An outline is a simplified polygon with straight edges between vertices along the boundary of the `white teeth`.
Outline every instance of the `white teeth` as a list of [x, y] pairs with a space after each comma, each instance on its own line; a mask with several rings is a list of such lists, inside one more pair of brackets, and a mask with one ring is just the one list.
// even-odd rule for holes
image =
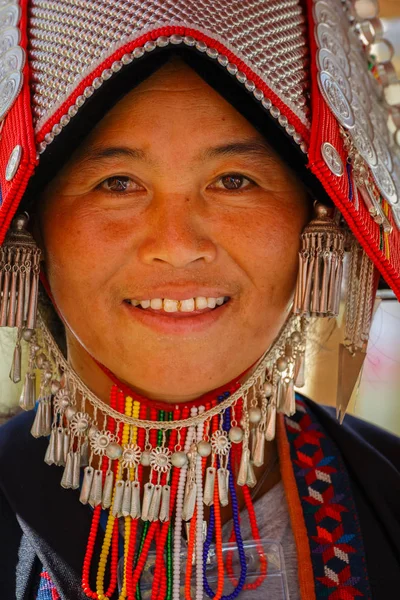
[[185, 312], [192, 312], [195, 308], [195, 301], [192, 297], [191, 299], [184, 300], [180, 302], [180, 311]]
[[134, 299], [130, 300], [131, 305], [136, 307], [139, 306], [144, 309], [152, 308], [154, 310], [163, 310], [170, 313], [179, 311], [182, 312], [192, 312], [196, 310], [213, 309], [217, 306], [221, 306], [225, 301], [225, 296], [216, 298], [212, 297], [199, 297], [186, 299], [181, 301], [170, 299], [164, 299], [158, 298], [142, 300], [138, 300]]
[[207, 298], [205, 297], [196, 297], [195, 300], [196, 309], [199, 310], [200, 310], [204, 309], [208, 307]]
[[159, 298], [155, 298], [157, 299], [152, 299], [150, 303], [152, 309], [157, 310], [161, 310], [163, 306], [163, 300]]
[[170, 312], [170, 313], [179, 311], [178, 310], [178, 301], [173, 300], [169, 299], [164, 299], [164, 311], [166, 312]]
[[207, 298], [207, 304], [208, 308], [212, 308], [211, 309], [215, 308], [216, 304], [216, 298]]

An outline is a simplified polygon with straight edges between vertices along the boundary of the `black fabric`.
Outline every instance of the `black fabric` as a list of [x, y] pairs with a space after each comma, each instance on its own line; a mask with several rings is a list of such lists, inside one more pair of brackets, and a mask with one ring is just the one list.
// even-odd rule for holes
[[108, 80], [87, 100], [78, 113], [48, 147], [41, 157], [37, 170], [30, 182], [24, 197], [22, 207], [30, 212], [32, 204], [36, 201], [41, 192], [67, 161], [105, 114], [125, 95], [160, 68], [173, 56], [178, 56], [197, 72], [202, 78], [233, 106], [267, 139], [271, 146], [292, 169], [307, 188], [312, 196], [329, 205], [333, 203], [319, 182], [306, 167], [306, 156], [292, 138], [282, 128], [278, 123], [244, 87], [220, 65], [205, 54], [186, 47], [160, 48], [125, 66]]
[[[91, 509], [79, 503], [78, 492], [60, 488], [61, 468], [50, 467], [43, 462], [47, 441], [34, 439], [30, 433], [33, 413], [23, 413], [0, 428], [0, 549], [1, 561], [0, 600], [30, 600], [35, 579], [38, 575], [38, 559], [49, 572], [63, 600], [85, 600], [81, 587], [81, 572], [91, 519]], [[336, 422], [333, 410], [306, 400], [308, 406], [314, 413], [327, 434], [333, 439], [348, 469], [363, 536], [373, 600], [386, 600], [397, 597], [400, 587], [400, 438], [356, 418], [347, 416], [342, 427]], [[97, 561], [102, 540], [101, 534], [95, 549], [95, 561]]]

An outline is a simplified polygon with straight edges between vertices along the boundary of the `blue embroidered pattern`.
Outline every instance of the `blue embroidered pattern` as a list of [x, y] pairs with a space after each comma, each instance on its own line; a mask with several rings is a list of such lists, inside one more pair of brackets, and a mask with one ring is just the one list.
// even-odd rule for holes
[[333, 441], [329, 439], [310, 410], [300, 398], [296, 396], [296, 404], [297, 412], [291, 418], [285, 417], [286, 430], [290, 447], [290, 452], [310, 546], [310, 551], [315, 583], [315, 593], [317, 600], [353, 600], [358, 597], [371, 600], [371, 592], [369, 587], [364, 548], [357, 514], [350, 485], [349, 477], [338, 450]]
[[43, 570], [40, 574], [40, 582], [38, 590], [36, 597], [36, 600], [60, 600], [60, 597], [52, 581], [50, 576], [47, 571]]

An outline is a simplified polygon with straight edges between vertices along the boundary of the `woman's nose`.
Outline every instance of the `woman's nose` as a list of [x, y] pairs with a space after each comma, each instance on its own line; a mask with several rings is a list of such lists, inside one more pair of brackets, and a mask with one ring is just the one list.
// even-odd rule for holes
[[199, 260], [209, 264], [216, 258], [217, 248], [207, 228], [207, 221], [200, 208], [200, 203], [186, 196], [168, 195], [154, 202], [151, 208], [147, 211], [143, 230], [144, 234], [138, 250], [139, 258], [142, 262], [149, 264], [160, 261], [176, 268], [184, 268]]

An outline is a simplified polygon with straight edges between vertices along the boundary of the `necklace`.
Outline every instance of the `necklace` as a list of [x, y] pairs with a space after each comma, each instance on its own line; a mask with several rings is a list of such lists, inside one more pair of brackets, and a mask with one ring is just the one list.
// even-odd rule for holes
[[[241, 535], [237, 493], [242, 488], [263, 570], [257, 581], [261, 583], [267, 572], [267, 563], [260, 541], [250, 490], [257, 485], [254, 468], [263, 466], [266, 442], [274, 438], [277, 411], [291, 416], [295, 410], [294, 383], [303, 377], [306, 320], [297, 316], [289, 317], [272, 347], [260, 358], [253, 372], [243, 384], [231, 385], [229, 390], [196, 406], [171, 406], [171, 411], [157, 410], [147, 403], [125, 395], [117, 385], [112, 386], [109, 405], [96, 397], [73, 370], [59, 349], [40, 314], [37, 330], [23, 337], [29, 338], [29, 363], [21, 399], [24, 409], [35, 406], [36, 369], [40, 369], [40, 395], [31, 432], [35, 437], [50, 436], [44, 461], [64, 468], [60, 483], [64, 488], [79, 489], [79, 502], [93, 506], [93, 521], [83, 568], [82, 585], [87, 597], [101, 599], [113, 597], [117, 583], [119, 520], [124, 522], [124, 567], [119, 599], [133, 600], [152, 545], [156, 543], [156, 566], [151, 598], [177, 600], [182, 597], [182, 574], [185, 573], [184, 596], [191, 599], [191, 575], [193, 562], [196, 600], [202, 600], [204, 591], [213, 598], [236, 598], [246, 586], [246, 562]], [[233, 528], [232, 539], [236, 540], [241, 566], [240, 578], [236, 580], [229, 565], [223, 562], [221, 507], [232, 506]], [[100, 514], [104, 509], [108, 515], [103, 544], [96, 575], [96, 591], [88, 585], [93, 564], [94, 543], [99, 529]], [[211, 590], [205, 577], [208, 550], [214, 538], [218, 568], [217, 592]], [[188, 560], [184, 569], [181, 556], [181, 532], [185, 521], [188, 525]], [[236, 589], [228, 596], [223, 596], [225, 572]], [[145, 523], [140, 547], [136, 548], [137, 527], [140, 520]], [[111, 573], [109, 585], [105, 590], [106, 567]], [[204, 506], [210, 507], [208, 523], [204, 519]]]

